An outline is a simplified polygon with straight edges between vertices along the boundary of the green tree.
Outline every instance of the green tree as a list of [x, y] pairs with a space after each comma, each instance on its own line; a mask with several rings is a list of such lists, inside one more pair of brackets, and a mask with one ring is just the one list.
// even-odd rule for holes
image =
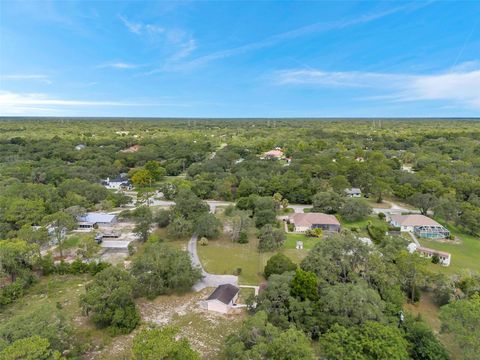
[[427, 267], [428, 261], [417, 253], [410, 254], [404, 250], [399, 255], [396, 259], [397, 266], [401, 275], [401, 283], [404, 290], [412, 303], [419, 300], [420, 295], [419, 290], [420, 286], [424, 283], [428, 273]]
[[281, 253], [277, 253], [268, 260], [264, 270], [265, 277], [268, 279], [272, 274], [282, 274], [287, 271], [294, 271], [298, 266], [290, 260], [287, 256]]
[[150, 173], [150, 177], [155, 181], [160, 181], [166, 174], [166, 169], [161, 166], [159, 162], [152, 160], [149, 161], [148, 160], [144, 167]]
[[171, 220], [171, 213], [170, 211], [165, 209], [162, 209], [158, 211], [155, 217], [155, 220], [160, 228], [164, 228], [168, 226]]
[[174, 218], [167, 227], [167, 230], [168, 234], [174, 238], [184, 238], [191, 235], [193, 231], [193, 226], [192, 222], [188, 220], [181, 216]]
[[132, 349], [133, 359], [136, 360], [193, 360], [200, 359], [200, 355], [196, 351], [192, 350], [187, 339], [183, 338], [178, 339], [178, 330], [171, 327], [166, 327], [162, 328], [143, 329], [134, 337]]
[[134, 329], [140, 320], [139, 313], [133, 300], [133, 294], [134, 280], [130, 274], [119, 268], [111, 266], [107, 268], [96, 275], [93, 281], [86, 285], [86, 293], [82, 295], [80, 300], [82, 308], [85, 314], [90, 317], [95, 324], [100, 327], [107, 327], [113, 334], [122, 333], [128, 333]]
[[409, 202], [420, 210], [421, 214], [426, 215], [428, 215], [428, 211], [436, 206], [438, 202], [437, 198], [433, 195], [432, 194], [428, 194], [416, 193], [409, 198]]
[[39, 253], [38, 246], [34, 244], [29, 244], [25, 241], [21, 240], [5, 240], [0, 242], [0, 275], [3, 273], [10, 276], [13, 283], [18, 276], [26, 271], [30, 271], [34, 265], [39, 261]]
[[198, 236], [202, 237], [206, 237], [210, 239], [216, 238], [220, 235], [221, 227], [222, 223], [218, 220], [214, 214], [208, 213], [204, 213], [197, 218], [194, 223], [194, 231]]
[[339, 211], [343, 204], [343, 199], [341, 195], [337, 193], [331, 191], [329, 192], [320, 192], [314, 195], [312, 199], [313, 207], [313, 212], [323, 212], [329, 214], [333, 214]]
[[95, 241], [95, 239], [93, 235], [89, 235], [91, 236], [82, 237], [78, 243], [77, 256], [84, 260], [89, 260], [93, 258], [99, 252], [101, 248], [99, 244]]
[[182, 188], [178, 192], [175, 198], [175, 205], [172, 210], [176, 217], [181, 216], [188, 220], [194, 220], [201, 214], [206, 213], [210, 210], [208, 204], [203, 201], [196, 196], [191, 190]]
[[440, 310], [440, 318], [442, 322], [442, 332], [449, 333], [454, 337], [456, 343], [461, 352], [461, 359], [477, 359], [480, 352], [480, 337], [477, 335], [480, 328], [480, 295], [474, 294], [471, 299], [466, 299], [458, 300], [444, 306]]
[[302, 300], [308, 299], [314, 301], [318, 299], [318, 280], [315, 274], [312, 272], [305, 271], [299, 268], [297, 268], [294, 276], [290, 284], [292, 296], [300, 298]]
[[146, 169], [139, 169], [134, 171], [131, 175], [131, 180], [135, 187], [136, 186], [151, 186], [152, 182], [154, 181], [154, 177], [153, 177], [151, 172]]
[[410, 349], [410, 355], [413, 360], [449, 360], [449, 355], [445, 348], [432, 331], [428, 325], [419, 319], [408, 318], [404, 323], [406, 340], [411, 344]]
[[269, 251], [274, 250], [282, 246], [286, 238], [284, 231], [281, 229], [275, 229], [269, 224], [263, 226], [260, 230], [258, 234], [259, 243], [258, 244], [258, 251]]
[[193, 267], [188, 253], [175, 249], [164, 243], [153, 243], [146, 245], [144, 252], [135, 258], [132, 267], [132, 274], [136, 280], [136, 291], [139, 295], [153, 298], [159, 295], [175, 291], [187, 291], [202, 277], [199, 269]]
[[76, 219], [70, 214], [63, 211], [60, 211], [46, 216], [42, 219], [42, 223], [46, 226], [50, 226], [52, 229], [52, 236], [56, 242], [61, 257], [63, 258], [64, 243], [65, 241], [67, 231], [73, 230], [77, 224]]
[[355, 199], [347, 199], [343, 205], [339, 212], [344, 219], [348, 221], [357, 221], [362, 220], [366, 218], [371, 214], [372, 210], [367, 201], [360, 199]]
[[37, 336], [26, 337], [15, 341], [0, 352], [0, 359], [5, 360], [43, 360], [58, 359], [60, 358], [60, 354], [51, 350], [49, 340]]
[[321, 336], [320, 341], [320, 345], [323, 353], [328, 359], [337, 360], [358, 360], [381, 359], [404, 360], [409, 359], [408, 348], [408, 344], [402, 336], [399, 330], [394, 327], [374, 322], [368, 322], [359, 327], [346, 328], [337, 324], [333, 325], [328, 332]]
[[226, 355], [227, 359], [238, 359], [242, 360], [255, 359], [261, 360], [265, 359], [288, 360], [304, 360], [313, 359], [313, 352], [308, 338], [300, 331], [293, 328], [282, 330], [269, 323], [267, 313], [263, 311], [259, 311], [254, 316], [249, 318], [238, 331], [234, 332], [227, 340], [227, 351]]
[[141, 241], [145, 242], [147, 240], [150, 233], [153, 220], [153, 215], [151, 209], [147, 206], [141, 206], [133, 211], [133, 216], [135, 220], [135, 226], [133, 232], [139, 237]]

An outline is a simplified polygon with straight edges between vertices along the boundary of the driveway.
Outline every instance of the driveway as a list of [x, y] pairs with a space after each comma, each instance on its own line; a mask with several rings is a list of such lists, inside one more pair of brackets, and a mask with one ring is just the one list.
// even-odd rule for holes
[[294, 210], [294, 213], [304, 213], [304, 209], [307, 208], [312, 208], [313, 206], [314, 205], [300, 204], [291, 204], [287, 207]]
[[197, 235], [192, 235], [191, 239], [190, 239], [188, 244], [187, 249], [190, 255], [193, 266], [200, 268], [203, 278], [192, 287], [196, 291], [200, 291], [207, 287], [216, 287], [223, 284], [231, 284], [238, 287], [238, 276], [230, 275], [218, 275], [207, 273], [203, 267], [197, 253]]

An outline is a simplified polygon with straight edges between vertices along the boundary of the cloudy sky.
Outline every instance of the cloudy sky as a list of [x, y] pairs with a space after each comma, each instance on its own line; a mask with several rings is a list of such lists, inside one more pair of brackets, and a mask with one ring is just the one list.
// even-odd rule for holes
[[480, 116], [480, 1], [457, 2], [449, 1], [410, 2], [400, 1], [378, 2], [253, 2], [198, 2], [16, 1], [0, 1], [0, 115], [222, 117], [315, 117], [424, 116], [459, 117]]

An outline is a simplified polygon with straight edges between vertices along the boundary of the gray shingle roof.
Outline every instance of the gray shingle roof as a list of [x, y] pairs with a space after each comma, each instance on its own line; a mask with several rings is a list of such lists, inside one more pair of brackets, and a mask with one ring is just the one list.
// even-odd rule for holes
[[224, 284], [219, 286], [215, 289], [215, 291], [206, 299], [209, 300], [218, 300], [225, 304], [229, 304], [237, 294], [239, 292], [239, 288], [236, 287], [230, 284]]

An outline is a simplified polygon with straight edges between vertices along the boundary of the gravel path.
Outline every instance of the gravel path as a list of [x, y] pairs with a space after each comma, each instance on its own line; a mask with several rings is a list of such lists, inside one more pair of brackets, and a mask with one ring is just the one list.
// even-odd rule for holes
[[216, 287], [223, 284], [230, 284], [238, 286], [238, 276], [230, 275], [218, 275], [207, 273], [203, 267], [197, 253], [197, 235], [193, 235], [189, 241], [187, 248], [191, 258], [193, 265], [200, 268], [203, 276], [203, 278], [192, 287], [196, 291], [200, 291], [207, 287]]

